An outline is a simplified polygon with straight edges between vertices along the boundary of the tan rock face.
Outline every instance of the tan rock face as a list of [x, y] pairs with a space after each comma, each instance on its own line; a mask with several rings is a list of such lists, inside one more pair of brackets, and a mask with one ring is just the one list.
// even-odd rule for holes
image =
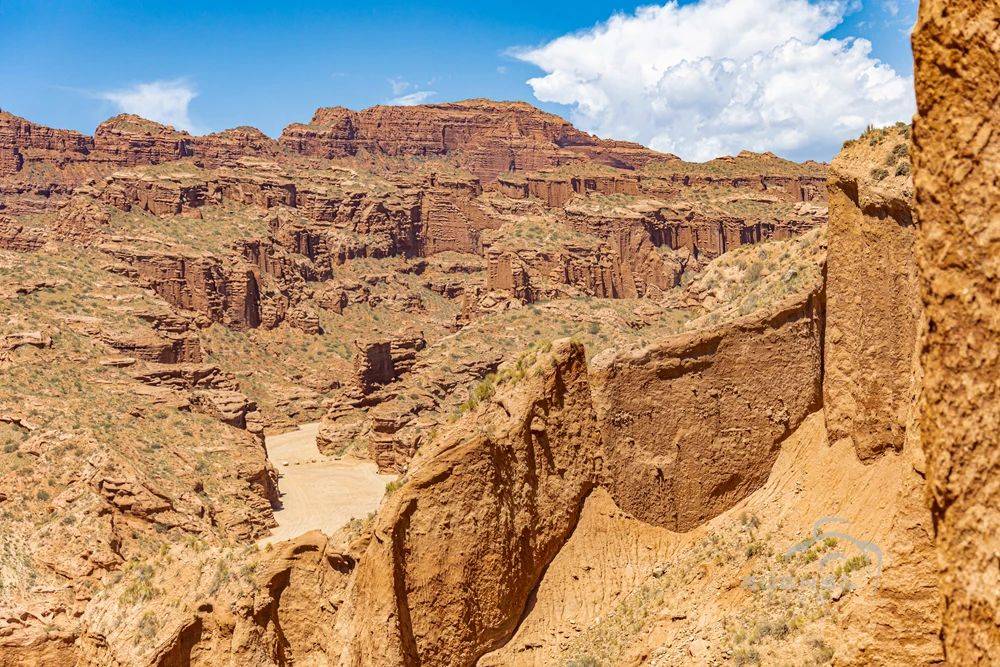
[[833, 439], [850, 436], [861, 459], [866, 461], [886, 450], [902, 450], [920, 379], [916, 371], [921, 310], [916, 260], [917, 229], [911, 213], [912, 187], [909, 174], [909, 126], [872, 131], [849, 145], [833, 162], [829, 196], [830, 212], [827, 270], [827, 322], [825, 360], [824, 404], [829, 436]]
[[919, 260], [928, 331], [921, 358], [924, 373], [921, 432], [928, 459], [928, 480], [942, 570], [941, 586], [945, 599], [943, 633], [947, 660], [954, 664], [988, 664], [1000, 653], [1000, 575], [996, 566], [1000, 545], [1000, 335], [1000, 188], [996, 179], [1000, 169], [1000, 36], [1000, 7], [996, 2], [975, 0], [927, 0], [922, 2], [913, 40], [918, 111], [914, 129], [914, 178], [921, 231]]
[[189, 146], [190, 134], [129, 114], [122, 114], [106, 121], [96, 128], [93, 140], [94, 152], [100, 155], [100, 159], [118, 165], [127, 166], [141, 164], [155, 164], [179, 159], [191, 155]]
[[675, 530], [686, 531], [727, 509], [764, 483], [774, 462], [781, 441], [812, 411], [820, 407], [821, 391], [823, 305], [820, 293], [805, 293], [785, 303], [774, 311], [752, 315], [731, 325], [675, 337], [631, 353], [598, 355], [594, 360], [594, 399], [607, 453], [605, 481], [618, 506], [639, 519]]
[[361, 561], [354, 587], [350, 664], [471, 664], [481, 655], [505, 642], [512, 635], [533, 587], [572, 531], [594, 479], [599, 437], [590, 400], [583, 346], [565, 343], [554, 348], [550, 359], [539, 361], [532, 374], [498, 394], [498, 400], [440, 437], [428, 459], [411, 471], [408, 482], [395, 492], [378, 517], [373, 541]]
[[0, 249], [12, 250], [22, 252], [35, 251], [42, 247], [46, 241], [43, 231], [28, 228], [14, 220], [5, 216], [0, 216]]

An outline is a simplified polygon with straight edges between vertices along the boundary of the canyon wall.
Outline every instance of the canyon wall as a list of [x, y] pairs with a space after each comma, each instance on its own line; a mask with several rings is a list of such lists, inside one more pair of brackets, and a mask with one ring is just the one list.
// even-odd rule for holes
[[[879, 465], [900, 485], [890, 504], [895, 515], [893, 529], [879, 539], [884, 561], [878, 592], [868, 613], [874, 643], [863, 651], [863, 660], [884, 664], [912, 663], [933, 665], [944, 658], [936, 636], [940, 625], [937, 573], [933, 556], [933, 524], [923, 499], [925, 460], [917, 418], [922, 372], [918, 358], [925, 328], [917, 263], [917, 243], [920, 227], [913, 213], [913, 190], [909, 154], [911, 127], [902, 123], [883, 129], [870, 129], [858, 139], [848, 142], [832, 164], [828, 186], [830, 206], [826, 282], [827, 320], [824, 349], [824, 415], [829, 443], [869, 467]], [[844, 470], [858, 464], [854, 460], [842, 462]]]
[[1000, 4], [993, 0], [923, 0], [913, 38], [918, 109], [914, 130], [916, 203], [921, 229], [919, 260], [928, 331], [921, 358], [924, 372], [921, 433], [928, 460], [928, 482], [941, 568], [944, 603], [943, 637], [947, 660], [953, 664], [988, 664], [1000, 656], [1000, 571], [996, 565], [1000, 546], [1000, 293]]
[[726, 509], [764, 484], [783, 440], [821, 403], [823, 298], [822, 291], [796, 295], [771, 310], [754, 313], [731, 324], [669, 338], [637, 351], [620, 353], [610, 350], [593, 358], [593, 394], [606, 452], [605, 483], [619, 507], [642, 521], [686, 532]]
[[495, 399], [441, 434], [424, 460], [414, 464], [407, 482], [385, 502], [376, 521], [373, 539], [358, 568], [353, 590], [349, 664], [473, 664], [479, 656], [501, 645], [513, 634], [533, 589], [576, 525], [584, 501], [596, 479], [599, 439], [590, 398], [585, 355], [582, 345], [562, 342], [541, 358], [515, 386], [501, 386]]
[[[911, 212], [912, 190], [908, 158], [901, 154], [909, 146], [909, 127], [873, 131], [845, 148], [832, 163], [829, 192], [830, 214], [827, 262], [827, 318], [824, 393], [825, 418], [830, 439], [850, 437], [861, 460], [870, 460], [886, 450], [902, 451], [920, 383], [917, 359], [921, 311], [916, 260], [917, 229]], [[872, 165], [884, 165], [888, 156], [897, 160], [890, 173], [874, 179]]]
[[246, 156], [275, 156], [278, 152], [278, 144], [255, 128], [242, 127], [199, 137], [129, 114], [120, 114], [100, 124], [92, 136], [69, 130], [55, 129], [36, 124], [9, 113], [0, 111], [0, 176], [9, 176], [23, 170], [30, 171], [37, 166], [48, 166], [60, 169], [86, 163], [101, 164], [117, 167], [161, 163], [188, 157], [196, 158], [214, 167]]
[[525, 103], [510, 103], [478, 99], [459, 102], [408, 107], [376, 106], [357, 112], [342, 107], [320, 108], [308, 124], [292, 124], [285, 128], [278, 142], [287, 152], [326, 158], [344, 157], [362, 154], [421, 157], [454, 156], [460, 164], [483, 182], [493, 182], [501, 172], [528, 171], [587, 159], [614, 166], [633, 169], [654, 160], [671, 157], [628, 142], [606, 141], [580, 131], [564, 120]]

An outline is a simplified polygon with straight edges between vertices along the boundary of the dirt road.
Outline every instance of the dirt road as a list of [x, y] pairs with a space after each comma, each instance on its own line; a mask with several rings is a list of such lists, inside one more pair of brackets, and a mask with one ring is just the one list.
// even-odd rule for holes
[[374, 462], [354, 459], [339, 460], [321, 455], [315, 444], [319, 423], [303, 424], [298, 430], [266, 438], [266, 446], [269, 458], [279, 473], [279, 489], [282, 508], [273, 512], [279, 526], [270, 535], [260, 541], [262, 545], [292, 538], [316, 528], [330, 535], [353, 518], [366, 516], [376, 510], [385, 491], [386, 483], [396, 478], [391, 475], [380, 475]]

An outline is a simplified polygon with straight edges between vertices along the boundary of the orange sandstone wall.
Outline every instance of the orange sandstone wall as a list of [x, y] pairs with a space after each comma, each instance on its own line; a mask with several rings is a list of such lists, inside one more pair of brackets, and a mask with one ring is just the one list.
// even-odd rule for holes
[[922, 354], [924, 374], [921, 431], [928, 458], [928, 482], [942, 572], [941, 586], [944, 598], [943, 638], [947, 660], [952, 664], [995, 664], [1000, 656], [1000, 357], [1000, 57], [1000, 3], [995, 0], [923, 0], [913, 38], [918, 109], [914, 130], [917, 215], [921, 225], [919, 258], [928, 331]]

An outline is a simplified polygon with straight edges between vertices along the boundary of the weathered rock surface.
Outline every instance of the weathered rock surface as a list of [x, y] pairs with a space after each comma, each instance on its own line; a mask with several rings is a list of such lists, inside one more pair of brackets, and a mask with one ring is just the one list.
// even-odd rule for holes
[[[825, 360], [824, 403], [828, 434], [832, 438], [851, 437], [861, 460], [867, 460], [888, 449], [902, 450], [907, 426], [911, 421], [920, 377], [916, 371], [921, 310], [916, 261], [917, 228], [911, 212], [912, 188], [906, 154], [909, 143], [909, 127], [895, 127], [869, 133], [845, 148], [832, 164], [829, 199], [831, 211], [828, 232], [827, 289], [827, 322]], [[899, 163], [890, 166], [894, 173], [875, 179], [872, 164], [884, 164], [889, 155]]]
[[688, 530], [727, 509], [764, 483], [783, 440], [810, 413], [821, 405], [823, 301], [821, 292], [799, 294], [773, 310], [757, 312], [729, 325], [671, 338], [639, 350], [622, 354], [604, 353], [595, 358], [592, 384], [595, 403], [607, 453], [606, 483], [618, 506], [643, 521], [681, 531]]
[[8, 217], [0, 215], [0, 249], [11, 250], [21, 252], [28, 252], [40, 249], [45, 243], [46, 239], [44, 233], [40, 230], [30, 228]]
[[[818, 229], [809, 234], [808, 261], [791, 263], [796, 244], [743, 247], [796, 234], [824, 223], [822, 168], [751, 153], [692, 166], [629, 144], [596, 140], [528, 106], [474, 102], [408, 109], [320, 110], [311, 125], [290, 127], [279, 146], [247, 127], [201, 138], [129, 117], [114, 119], [77, 147], [72, 138], [18, 125], [16, 149], [1, 154], [0, 199], [17, 189], [19, 211], [41, 211], [83, 181], [64, 208], [0, 225], [0, 267], [6, 274], [41, 265], [60, 280], [23, 279], [0, 290], [13, 311], [0, 338], [18, 343], [2, 362], [10, 380], [0, 409], [1, 457], [17, 473], [0, 478], [1, 530], [14, 525], [13, 557], [0, 563], [0, 582], [27, 598], [0, 611], [0, 665], [47, 660], [86, 664], [472, 664], [554, 664], [583, 660], [585, 641], [609, 664], [720, 662], [738, 657], [733, 632], [754, 633], [760, 607], [777, 604], [790, 638], [760, 643], [763, 662], [821, 661], [833, 643], [836, 664], [938, 663], [930, 516], [919, 494], [924, 464], [912, 420], [913, 283], [887, 297], [889, 276], [913, 277], [904, 197], [876, 199], [842, 167], [834, 181], [837, 257], [827, 282], [827, 299], [849, 335], [823, 340], [824, 291], [795, 290], [814, 287], [825, 247]], [[261, 554], [249, 546], [269, 525], [277, 478], [259, 446], [263, 430], [319, 417], [326, 410], [319, 440], [324, 452], [365, 456], [406, 475], [371, 522], [351, 522], [351, 544], [313, 534]], [[783, 544], [809, 535], [815, 514], [843, 514], [887, 555], [883, 577], [864, 591], [841, 588], [816, 617], [801, 597], [755, 596], [740, 583], [748, 572], [774, 567]], [[685, 274], [734, 249], [697, 286], [654, 301]], [[598, 347], [643, 347], [599, 356], [589, 374], [581, 344], [545, 344], [569, 333]], [[979, 500], [939, 484], [941, 515]], [[48, 266], [24, 239], [38, 237], [62, 255]], [[27, 562], [45, 578], [70, 588], [39, 591], [20, 564]], [[865, 410], [831, 409], [829, 446], [819, 406], [871, 402]], [[526, 305], [566, 295], [638, 298], [643, 302], [596, 303], [586, 298]], [[847, 294], [880, 284], [861, 309]], [[677, 337], [660, 335], [721, 321], [723, 325]], [[655, 613], [623, 613], [637, 597]], [[55, 397], [35, 379], [44, 372], [61, 393]], [[875, 361], [870, 350], [874, 342], [893, 348]], [[854, 321], [880, 334], [855, 336]], [[59, 184], [36, 179], [51, 166]], [[20, 523], [2, 523], [21, 506]], [[60, 415], [64, 393], [77, 396]]]
[[122, 114], [106, 121], [97, 127], [92, 138], [75, 131], [54, 129], [36, 124], [0, 110], [0, 181], [0, 210], [7, 208], [14, 211], [36, 211], [48, 208], [51, 202], [63, 200], [75, 186], [119, 168], [138, 165], [152, 165], [191, 157], [208, 166], [218, 166], [231, 163], [243, 157], [270, 157], [279, 154], [278, 144], [256, 129], [243, 127], [199, 137], [129, 114]]
[[1000, 656], [1000, 571], [996, 565], [1000, 544], [1000, 334], [1000, 136], [1000, 5], [976, 0], [925, 0], [921, 5], [913, 40], [918, 111], [914, 127], [916, 211], [920, 224], [919, 260], [928, 332], [921, 356], [924, 376], [920, 422], [923, 445], [928, 456], [928, 484], [942, 574], [941, 587], [944, 597], [943, 637], [947, 660], [952, 664], [988, 664]]
[[378, 517], [372, 542], [362, 558], [353, 588], [349, 664], [469, 664], [510, 637], [538, 580], [570, 534], [595, 479], [599, 438], [591, 405], [583, 346], [565, 343], [552, 349], [552, 358], [539, 361], [535, 372], [474, 416], [479, 427], [470, 432], [471, 420], [441, 436], [426, 459], [409, 473], [409, 481], [396, 491]]
[[24, 169], [26, 162], [50, 163], [58, 166], [61, 162], [74, 156], [85, 156], [93, 144], [90, 138], [75, 131], [54, 129], [32, 123], [22, 118], [0, 110], [0, 177], [12, 175]]

